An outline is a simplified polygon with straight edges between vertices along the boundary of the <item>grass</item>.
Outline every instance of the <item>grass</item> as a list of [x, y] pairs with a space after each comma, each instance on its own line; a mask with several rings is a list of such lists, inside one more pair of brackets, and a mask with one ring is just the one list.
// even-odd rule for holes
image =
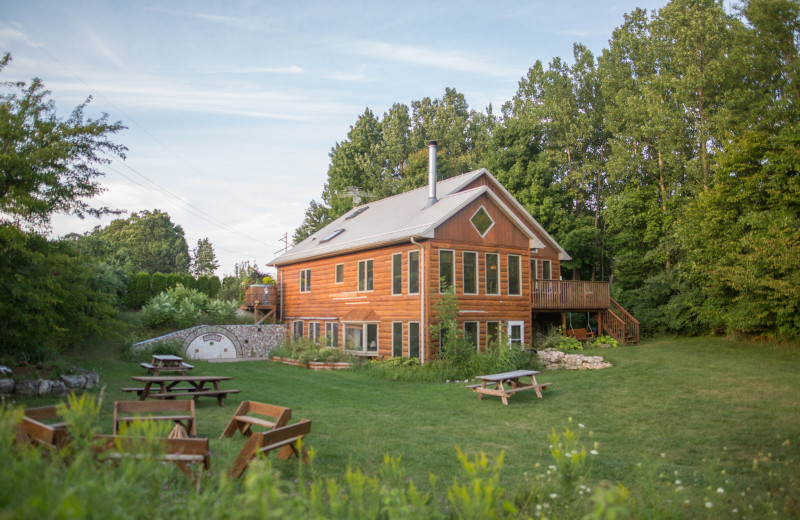
[[[582, 352], [603, 355], [615, 366], [609, 369], [583, 372], [556, 371], [543, 373], [538, 380], [554, 383], [540, 401], [533, 392], [522, 392], [511, 397], [509, 406], [503, 406], [499, 398], [485, 396], [482, 402], [462, 383], [447, 384], [396, 382], [375, 379], [357, 371], [318, 372], [264, 361], [226, 363], [194, 362], [194, 373], [233, 376], [223, 387], [240, 389], [242, 393], [229, 396], [221, 409], [213, 398], [201, 398], [197, 407], [197, 434], [211, 438], [212, 468], [216, 473], [225, 471], [243, 444], [242, 438], [217, 440], [239, 400], [256, 400], [293, 408], [293, 420], [307, 418], [314, 421], [308, 443], [316, 452], [312, 471], [319, 476], [341, 477], [347, 465], [375, 472], [386, 454], [401, 456], [406, 475], [424, 489], [431, 474], [448, 483], [461, 467], [456, 454], [456, 446], [468, 454], [486, 453], [490, 458], [506, 452], [501, 482], [508, 489], [551, 460], [548, 435], [567, 426], [580, 433], [588, 449], [597, 444], [598, 455], [591, 460], [590, 479], [621, 482], [630, 487], [642, 463], [658, 462], [659, 477], [708, 486], [724, 486], [733, 490], [778, 493], [774, 487], [783, 485], [789, 500], [797, 503], [796, 463], [800, 458], [800, 384], [800, 349], [711, 338], [680, 339], [666, 338], [643, 342], [642, 346]], [[102, 432], [110, 434], [112, 401], [132, 399], [117, 389], [131, 385], [130, 376], [143, 373], [136, 361], [120, 361], [118, 348], [102, 344], [75, 359], [76, 364], [98, 371], [105, 390], [100, 416]], [[769, 473], [754, 469], [754, 460], [768, 456], [778, 461], [795, 461], [787, 466], [776, 465]], [[274, 466], [290, 478], [297, 473], [297, 464], [276, 461]], [[20, 399], [25, 406], [40, 406], [54, 399]]]

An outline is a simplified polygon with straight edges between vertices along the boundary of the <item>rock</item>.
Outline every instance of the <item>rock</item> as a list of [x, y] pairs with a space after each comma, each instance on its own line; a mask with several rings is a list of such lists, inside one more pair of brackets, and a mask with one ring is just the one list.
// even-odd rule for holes
[[538, 358], [543, 362], [545, 369], [554, 369], [563, 368], [569, 370], [578, 370], [601, 369], [611, 367], [611, 363], [605, 362], [602, 356], [586, 356], [578, 354], [566, 354], [560, 351], [552, 349], [546, 349], [537, 353]]
[[84, 376], [80, 375], [62, 375], [61, 379], [64, 383], [68, 389], [83, 389], [85, 385], [86, 381]]
[[57, 380], [51, 381], [50, 393], [55, 396], [60, 397], [64, 397], [66, 394], [66, 386], [63, 381]]
[[0, 381], [0, 394], [9, 394], [13, 393], [15, 386], [14, 379], [2, 378]]
[[32, 380], [22, 380], [17, 383], [15, 387], [15, 393], [19, 395], [29, 396], [33, 396], [38, 395], [39, 386], [38, 381]]

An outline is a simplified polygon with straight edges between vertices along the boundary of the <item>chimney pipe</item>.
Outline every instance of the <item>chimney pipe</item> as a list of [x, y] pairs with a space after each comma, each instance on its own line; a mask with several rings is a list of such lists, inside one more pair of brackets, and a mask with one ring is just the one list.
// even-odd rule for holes
[[432, 140], [428, 142], [429, 152], [428, 177], [429, 185], [429, 196], [427, 206], [431, 206], [437, 202], [436, 190], [437, 178], [437, 167], [436, 163], [437, 141]]

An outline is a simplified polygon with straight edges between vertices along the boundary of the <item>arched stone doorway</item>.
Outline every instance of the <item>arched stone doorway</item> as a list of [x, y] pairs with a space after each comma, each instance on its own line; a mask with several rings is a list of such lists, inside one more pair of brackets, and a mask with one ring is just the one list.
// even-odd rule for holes
[[185, 357], [193, 359], [211, 359], [234, 358], [241, 357], [241, 346], [237, 337], [228, 331], [221, 327], [215, 326], [201, 326], [186, 339]]

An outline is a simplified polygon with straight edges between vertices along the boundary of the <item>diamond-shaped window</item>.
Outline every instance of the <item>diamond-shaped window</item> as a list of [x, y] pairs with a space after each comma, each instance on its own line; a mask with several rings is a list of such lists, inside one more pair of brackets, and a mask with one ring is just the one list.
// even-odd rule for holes
[[470, 220], [473, 225], [482, 237], [485, 236], [494, 223], [492, 219], [482, 206], [471, 218]]

